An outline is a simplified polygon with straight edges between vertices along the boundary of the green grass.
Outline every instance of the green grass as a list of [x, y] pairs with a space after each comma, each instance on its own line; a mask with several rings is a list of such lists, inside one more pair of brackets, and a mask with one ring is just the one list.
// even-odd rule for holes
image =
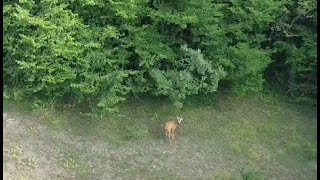
[[[312, 107], [284, 102], [275, 98], [261, 98], [257, 96], [245, 99], [227, 97], [223, 99], [212, 97], [205, 98], [200, 97], [198, 101], [195, 97], [191, 98], [182, 109], [176, 109], [167, 101], [160, 98], [156, 99], [144, 98], [139, 100], [133, 99], [121, 106], [119, 112], [101, 119], [97, 119], [80, 112], [81, 108], [66, 109], [62, 108], [52, 108], [37, 106], [35, 110], [28, 105], [11, 101], [5, 101], [4, 106], [5, 111], [15, 111], [39, 117], [40, 121], [54, 131], [88, 139], [97, 139], [110, 145], [115, 152], [123, 153], [123, 158], [116, 155], [109, 157], [102, 155], [98, 157], [112, 164], [114, 175], [126, 177], [152, 177], [158, 179], [183, 179], [183, 171], [192, 171], [201, 173], [197, 176], [201, 179], [261, 179], [282, 178], [315, 179], [317, 170], [316, 165], [316, 147], [317, 143], [316, 132], [316, 112]], [[87, 152], [82, 149], [79, 151], [65, 150], [66, 157], [60, 161], [63, 168], [76, 171], [81, 174], [77, 169], [83, 169], [82, 176], [90, 178], [90, 171], [100, 171], [93, 167], [83, 167], [89, 159], [79, 158]], [[182, 126], [178, 132], [176, 145], [168, 144], [164, 138], [163, 125], [165, 121], [176, 116], [185, 117]], [[176, 162], [171, 160], [162, 152], [167, 150], [179, 156]], [[181, 174], [177, 174], [175, 168], [181, 168]], [[153, 152], [144, 152], [151, 148]], [[153, 163], [155, 167], [147, 165]], [[135, 163], [135, 160], [143, 164]], [[198, 170], [193, 169], [200, 166]], [[210, 169], [215, 171], [209, 173]], [[204, 163], [209, 163], [205, 167]]]
[[22, 152], [22, 148], [20, 146], [16, 145], [8, 149], [5, 149], [4, 153], [8, 155], [9, 158], [13, 160], [18, 164], [22, 166], [27, 167], [29, 169], [34, 169], [36, 165], [36, 159], [34, 157], [30, 157], [24, 156]]

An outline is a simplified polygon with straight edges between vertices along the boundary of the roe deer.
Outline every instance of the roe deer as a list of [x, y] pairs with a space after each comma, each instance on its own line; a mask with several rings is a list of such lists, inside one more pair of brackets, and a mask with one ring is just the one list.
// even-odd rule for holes
[[181, 122], [184, 119], [182, 118], [177, 117], [177, 120], [172, 120], [165, 123], [165, 133], [166, 137], [168, 137], [170, 144], [171, 142], [171, 140], [173, 140], [175, 135], [175, 131], [179, 126]]

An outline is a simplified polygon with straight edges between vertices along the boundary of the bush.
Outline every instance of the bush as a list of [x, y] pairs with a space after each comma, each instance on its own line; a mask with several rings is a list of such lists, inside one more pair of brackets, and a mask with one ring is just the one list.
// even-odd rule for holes
[[[4, 1], [4, 43], [3, 58], [5, 91], [11, 91], [15, 98], [24, 98], [32, 96], [43, 96], [50, 99], [62, 99], [72, 97], [79, 102], [92, 102], [95, 107], [108, 113], [116, 110], [117, 104], [126, 100], [127, 95], [142, 93], [169, 97], [177, 107], [181, 107], [187, 96], [217, 92], [219, 81], [230, 82], [230, 89], [239, 94], [256, 93], [263, 90], [266, 78], [263, 74], [269, 65], [271, 77], [280, 77], [281, 82], [287, 82], [288, 92], [293, 96], [300, 98], [316, 98], [316, 71], [315, 38], [314, 32], [316, 22], [315, 13], [315, 0], [309, 0], [304, 3], [299, 1], [253, 1], [247, 2], [236, 0], [228, 3], [205, 0], [200, 3], [196, 0], [172, 2], [162, 1], [153, 2], [145, 1], [80, 1], [68, 0], [42, 1], [21, 0], [17, 1]], [[272, 66], [275, 64], [285, 64], [286, 69], [280, 69], [282, 76], [276, 76], [277, 69]], [[286, 29], [283, 25], [291, 22], [291, 16], [293, 25]], [[295, 32], [298, 37], [288, 35], [288, 31]], [[6, 98], [11, 96], [5, 93]]]

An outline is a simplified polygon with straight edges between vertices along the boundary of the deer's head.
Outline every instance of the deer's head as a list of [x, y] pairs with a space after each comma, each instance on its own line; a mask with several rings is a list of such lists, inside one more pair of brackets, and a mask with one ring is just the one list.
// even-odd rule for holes
[[178, 124], [180, 124], [183, 119], [184, 118], [177, 117]]

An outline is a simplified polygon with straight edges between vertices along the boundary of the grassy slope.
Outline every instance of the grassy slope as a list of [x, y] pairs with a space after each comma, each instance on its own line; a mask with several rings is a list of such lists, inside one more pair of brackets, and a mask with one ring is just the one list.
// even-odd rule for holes
[[[60, 134], [61, 139], [47, 131], [45, 139], [38, 139], [38, 141], [45, 141], [49, 139], [62, 147], [59, 151], [65, 156], [52, 156], [59, 159], [56, 163], [58, 167], [74, 174], [77, 178], [84, 179], [96, 177], [102, 179], [107, 178], [118, 179], [148, 179], [152, 178], [159, 179], [215, 179], [233, 177], [238, 178], [242, 175], [280, 179], [316, 179], [317, 168], [316, 163], [316, 112], [305, 106], [279, 102], [273, 99], [268, 102], [262, 101], [258, 98], [244, 99], [232, 98], [225, 98], [210, 104], [200, 99], [187, 104], [182, 110], [175, 109], [167, 102], [160, 99], [156, 100], [144, 99], [140, 101], [133, 100], [121, 108], [119, 113], [103, 119], [98, 120], [79, 113], [79, 108], [58, 110], [38, 110], [32, 113], [34, 117], [41, 117], [38, 122], [56, 134]], [[179, 130], [175, 144], [169, 144], [164, 140], [163, 123], [168, 119], [178, 115], [184, 117], [182, 128]], [[30, 113], [25, 107], [18, 111], [16, 103], [8, 101], [4, 103], [5, 111]], [[12, 150], [12, 146], [4, 144], [6, 149]], [[28, 146], [32, 149], [33, 145]]]

